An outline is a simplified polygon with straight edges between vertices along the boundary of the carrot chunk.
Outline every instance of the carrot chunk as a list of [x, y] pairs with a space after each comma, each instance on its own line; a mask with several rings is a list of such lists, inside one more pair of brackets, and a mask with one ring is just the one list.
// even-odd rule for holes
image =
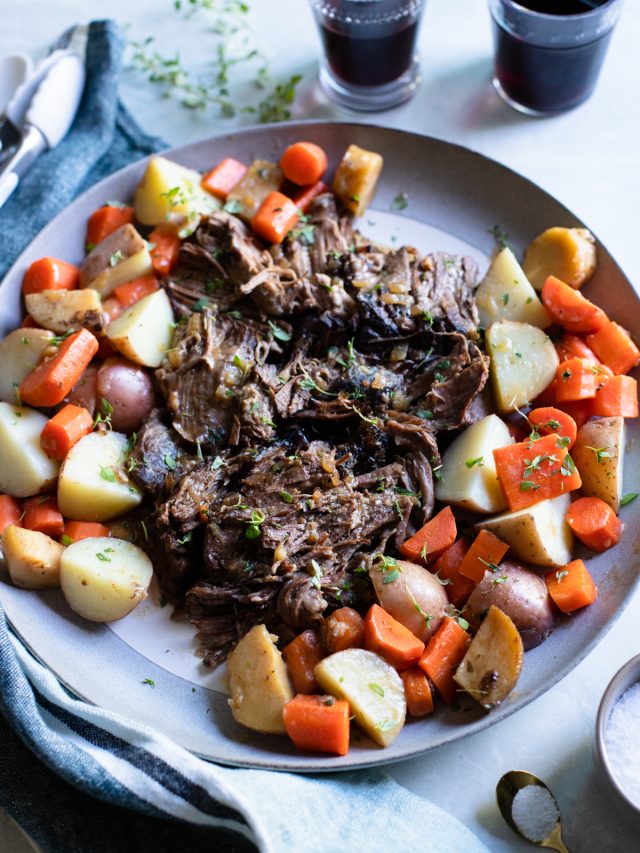
[[416, 666], [408, 670], [403, 671], [400, 675], [404, 683], [405, 694], [408, 714], [413, 717], [421, 717], [433, 712], [434, 708], [433, 693], [428, 679], [423, 670]]
[[487, 569], [498, 565], [510, 547], [488, 530], [480, 530], [476, 538], [467, 552], [459, 567], [459, 574], [477, 583], [482, 579]]
[[314, 184], [321, 179], [325, 172], [328, 164], [327, 155], [321, 147], [313, 143], [301, 141], [287, 147], [280, 160], [280, 166], [286, 178], [299, 185], [307, 185]]
[[255, 233], [267, 242], [280, 244], [286, 235], [297, 222], [299, 218], [297, 206], [291, 199], [279, 192], [272, 192], [264, 200], [250, 222]]
[[549, 276], [544, 283], [541, 296], [543, 303], [555, 321], [567, 331], [575, 333], [588, 333], [598, 331], [607, 321], [607, 317], [604, 311], [584, 297], [580, 292], [554, 276]]
[[25, 379], [20, 386], [21, 399], [29, 405], [45, 407], [56, 406], [69, 393], [98, 350], [98, 341], [87, 329], [81, 330], [62, 341], [55, 356], [39, 364]]
[[56, 539], [62, 535], [64, 530], [64, 519], [58, 508], [57, 502], [54, 497], [44, 497], [36, 496], [26, 500], [24, 506], [23, 526], [27, 529], [42, 533]]
[[109, 535], [109, 529], [105, 526], [96, 522], [73, 521], [69, 520], [65, 522], [64, 529], [62, 536], [62, 543], [68, 545], [86, 538], [104, 537]]
[[149, 236], [149, 241], [152, 245], [150, 253], [153, 269], [159, 275], [164, 276], [169, 274], [177, 262], [179, 257], [180, 243], [179, 237], [171, 233], [167, 233], [160, 227], [156, 227]]
[[86, 238], [86, 245], [87, 251], [90, 251], [107, 237], [124, 225], [133, 222], [134, 211], [132, 207], [109, 205], [105, 205], [98, 209], [89, 217]]
[[573, 358], [559, 364], [556, 376], [557, 382], [555, 394], [557, 402], [573, 401], [593, 398], [599, 386], [602, 382], [603, 368], [597, 364], [580, 358]]
[[577, 537], [591, 550], [602, 552], [618, 543], [622, 528], [622, 524], [611, 507], [601, 499], [597, 497], [582, 497], [572, 503], [567, 514], [567, 522]]
[[244, 164], [233, 158], [226, 158], [202, 177], [201, 186], [207, 191], [221, 200], [225, 200], [230, 192], [239, 182], [247, 172], [247, 168]]
[[0, 533], [1, 535], [6, 527], [12, 524], [21, 526], [22, 509], [18, 500], [11, 496], [7, 495], [0, 495]]
[[596, 354], [598, 358], [616, 374], [625, 374], [638, 364], [640, 357], [640, 351], [626, 330], [615, 322], [608, 320], [596, 333], [587, 336], [586, 341]]
[[307, 752], [319, 752], [346, 755], [349, 747], [349, 703], [344, 700], [338, 700], [331, 696], [297, 695], [286, 704], [283, 711], [283, 720], [287, 733], [297, 749]]
[[424, 650], [425, 646], [415, 635], [378, 605], [373, 603], [365, 618], [365, 627], [364, 642], [365, 648], [382, 656], [393, 666], [399, 669], [407, 669], [418, 661]]
[[74, 265], [52, 257], [43, 257], [30, 265], [25, 273], [22, 284], [22, 291], [23, 295], [39, 293], [45, 290], [70, 290], [78, 288], [79, 276], [79, 268]]
[[324, 653], [317, 632], [308, 628], [282, 649], [282, 654], [287, 666], [288, 674], [294, 691], [298, 694], [312, 694], [318, 692], [318, 686], [314, 674], [314, 667], [322, 660]]
[[[565, 401], [557, 403], [556, 407], [560, 409], [572, 418], [578, 429], [591, 417], [593, 413], [592, 408], [596, 397], [584, 400], [572, 401]], [[595, 393], [597, 397], [598, 392]]]
[[432, 570], [445, 585], [445, 590], [449, 600], [455, 607], [459, 608], [464, 604], [475, 587], [475, 582], [460, 573], [460, 567], [469, 549], [469, 543], [464, 539], [459, 539], [442, 554], [433, 565]]
[[616, 375], [608, 380], [596, 393], [591, 405], [591, 414], [603, 417], [611, 416], [632, 417], [637, 417], [639, 413], [637, 380], [627, 375]]
[[129, 307], [137, 302], [144, 297], [154, 292], [159, 289], [158, 281], [155, 276], [150, 274], [132, 280], [115, 288], [114, 293], [120, 304], [125, 308]]
[[291, 197], [298, 209], [304, 214], [307, 210], [313, 200], [318, 196], [328, 191], [327, 186], [321, 180], [307, 186], [301, 186], [293, 193]]
[[554, 407], [549, 406], [536, 408], [531, 411], [528, 416], [529, 421], [532, 427], [542, 436], [555, 434], [564, 440], [564, 444], [569, 450], [573, 445], [577, 436], [577, 427], [576, 423], [570, 415], [563, 411]]
[[437, 630], [431, 638], [418, 664], [433, 683], [436, 689], [445, 701], [449, 704], [455, 700], [457, 692], [457, 686], [453, 678], [456, 669], [462, 660], [471, 641], [469, 634], [453, 619], [447, 616], [443, 620]]
[[558, 608], [564, 613], [571, 613], [580, 608], [591, 604], [597, 599], [598, 590], [582, 559], [576, 559], [561, 569], [549, 572], [545, 576], [545, 580], [550, 596]]
[[450, 507], [446, 506], [432, 518], [415, 534], [400, 546], [400, 552], [405, 559], [424, 564], [424, 565], [436, 559], [455, 542], [457, 531], [456, 522]]
[[561, 362], [575, 357], [586, 359], [595, 363], [599, 362], [598, 358], [591, 348], [587, 345], [584, 339], [576, 335], [570, 334], [565, 334], [555, 345], [555, 347]]
[[350, 648], [362, 647], [364, 640], [364, 621], [358, 612], [349, 607], [343, 607], [338, 609], [322, 621], [320, 628], [320, 637], [325, 649], [330, 654]]
[[43, 450], [49, 458], [62, 460], [73, 446], [85, 435], [89, 434], [93, 428], [93, 418], [87, 409], [73, 404], [67, 404], [46, 423], [40, 435], [40, 443]]

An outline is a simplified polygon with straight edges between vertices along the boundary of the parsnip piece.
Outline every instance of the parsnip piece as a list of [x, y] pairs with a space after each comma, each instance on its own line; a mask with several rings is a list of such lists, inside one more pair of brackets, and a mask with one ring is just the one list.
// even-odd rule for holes
[[85, 436], [69, 451], [61, 469], [58, 485], [58, 505], [63, 515], [70, 519], [101, 522], [113, 519], [138, 506], [142, 500], [142, 493], [126, 476], [124, 469], [125, 455], [128, 441], [125, 435], [114, 432], [95, 432]]
[[286, 734], [282, 715], [285, 704], [294, 697], [290, 686], [285, 663], [280, 652], [275, 644], [277, 637], [269, 633], [263, 624], [255, 626], [243, 637], [227, 659], [227, 670], [229, 678], [230, 694], [229, 704], [234, 718], [240, 724], [257, 731], [274, 734]]
[[486, 513], [499, 512], [507, 508], [507, 504], [497, 478], [493, 450], [511, 444], [513, 440], [505, 423], [497, 416], [492, 414], [469, 426], [451, 443], [443, 455], [441, 472], [442, 478], [435, 483], [435, 495], [438, 500], [477, 512]]
[[36, 323], [43, 328], [62, 335], [69, 330], [77, 330], [84, 327], [94, 333], [98, 333], [102, 331], [104, 324], [104, 319], [101, 300], [95, 289], [81, 289], [79, 290], [48, 290], [26, 295], [25, 300], [27, 311]]
[[53, 334], [46, 330], [30, 328], [19, 328], [8, 334], [0, 343], [0, 400], [9, 403], [20, 403], [15, 390], [38, 363], [43, 353], [50, 344]]
[[557, 354], [552, 342], [542, 330], [528, 324], [504, 320], [492, 324], [487, 331], [486, 340], [487, 350], [491, 359], [490, 372], [496, 402], [501, 412], [510, 412], [525, 405], [539, 395], [554, 379], [559, 362]]
[[184, 229], [191, 231], [195, 229], [201, 216], [219, 209], [220, 205], [216, 199], [200, 187], [201, 175], [196, 171], [180, 165], [161, 156], [156, 156], [149, 160], [145, 173], [135, 192], [134, 207], [136, 221], [151, 226], [162, 224], [169, 226], [173, 225], [177, 231]]
[[341, 699], [348, 701], [356, 722], [372, 740], [384, 747], [389, 745], [398, 735], [404, 724], [406, 713], [406, 702], [402, 680], [394, 668], [375, 653], [356, 647], [332, 654], [314, 667], [316, 680], [323, 691]]
[[500, 609], [492, 605], [471, 643], [454, 676], [456, 682], [488, 711], [502, 702], [515, 687], [522, 670], [524, 652], [522, 639], [513, 621]]
[[10, 525], [5, 528], [1, 538], [3, 550], [8, 571], [13, 584], [18, 587], [31, 590], [58, 588], [60, 584], [59, 579], [59, 566], [64, 547], [48, 536], [40, 532], [29, 530], [14, 525]]
[[479, 285], [475, 293], [481, 325], [487, 329], [493, 322], [503, 319], [526, 323], [543, 329], [552, 324], [552, 318], [540, 300], [510, 248], [504, 247], [494, 258], [484, 278]]
[[523, 269], [530, 282], [538, 291], [542, 290], [546, 278], [550, 275], [555, 276], [576, 289], [580, 288], [594, 273], [597, 265], [595, 238], [587, 229], [558, 227], [548, 229], [534, 239], [524, 252]]
[[15, 497], [26, 497], [35, 495], [46, 490], [55, 480], [58, 475], [59, 463], [48, 458], [40, 447], [40, 434], [48, 418], [39, 412], [26, 407], [0, 402], [0, 492]]
[[113, 347], [126, 357], [138, 364], [149, 367], [159, 367], [172, 340], [174, 318], [169, 299], [165, 291], [160, 289], [143, 298], [126, 310], [108, 326], [107, 335]]
[[383, 165], [383, 159], [381, 155], [375, 152], [369, 151], [352, 144], [347, 149], [336, 171], [332, 187], [333, 192], [337, 195], [343, 206], [357, 217], [363, 215], [372, 200]]
[[123, 618], [147, 597], [147, 592], [153, 573], [153, 566], [147, 555], [138, 547], [128, 542], [110, 537], [96, 537], [81, 540], [68, 546], [60, 558], [60, 586], [69, 606], [82, 617], [95, 622], [110, 622]]
[[243, 177], [228, 195], [225, 204], [225, 209], [234, 214], [247, 220], [251, 219], [263, 202], [271, 192], [278, 191], [283, 183], [284, 177], [282, 171], [277, 163], [264, 160], [254, 160]]
[[618, 514], [620, 507], [620, 502], [623, 496], [624, 453], [626, 432], [624, 417], [608, 417], [586, 422], [578, 431], [576, 441], [571, 450], [571, 455], [582, 479], [582, 493], [587, 496], [600, 497]]
[[509, 545], [511, 555], [528, 563], [541, 566], [556, 567], [564, 566], [572, 560], [573, 535], [566, 521], [566, 515], [572, 499], [568, 493], [549, 500], [542, 501], [522, 510], [502, 514], [478, 523], [477, 528], [487, 529]]
[[80, 287], [95, 289], [103, 299], [109, 296], [115, 288], [136, 278], [144, 276], [152, 272], [152, 264], [147, 242], [139, 235], [134, 226], [128, 223], [122, 226], [107, 237], [92, 250], [83, 263], [80, 270]]

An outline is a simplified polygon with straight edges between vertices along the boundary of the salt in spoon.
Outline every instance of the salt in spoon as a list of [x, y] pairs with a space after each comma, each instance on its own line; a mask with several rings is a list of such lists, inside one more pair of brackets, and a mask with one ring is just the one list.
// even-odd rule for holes
[[[560, 812], [555, 798], [545, 783], [538, 777], [528, 772], [515, 770], [505, 773], [497, 784], [496, 791], [497, 800], [500, 811], [507, 824], [519, 835], [526, 840], [541, 847], [549, 848], [564, 853], [570, 853], [562, 838], [562, 830]], [[540, 818], [541, 822], [539, 830], [530, 829], [529, 834], [525, 834], [527, 828], [518, 824], [514, 818], [513, 810], [514, 802], [518, 794], [531, 786], [541, 789], [538, 796], [542, 798], [541, 806], [548, 812]], [[526, 810], [526, 815], [530, 818], [531, 812], [530, 808]], [[536, 834], [540, 837], [530, 837]], [[521, 806], [526, 804], [521, 801]], [[516, 806], [516, 817], [518, 809]]]

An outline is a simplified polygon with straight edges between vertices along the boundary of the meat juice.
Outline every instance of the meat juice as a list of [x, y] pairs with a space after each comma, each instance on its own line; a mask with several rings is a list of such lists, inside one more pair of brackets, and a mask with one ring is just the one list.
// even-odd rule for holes
[[[536, 112], [546, 113], [567, 110], [585, 101], [594, 89], [612, 33], [612, 28], [598, 38], [585, 44], [558, 48], [542, 46], [528, 43], [504, 28], [494, 20], [493, 26], [496, 49], [496, 77], [505, 94], [516, 103]], [[558, 16], [577, 15], [591, 11], [605, 4], [609, 0], [519, 0], [519, 5], [532, 11]]]

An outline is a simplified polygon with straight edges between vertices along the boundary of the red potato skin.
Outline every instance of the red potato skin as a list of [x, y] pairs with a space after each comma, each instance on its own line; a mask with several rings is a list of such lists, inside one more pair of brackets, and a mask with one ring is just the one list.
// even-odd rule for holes
[[98, 400], [106, 399], [113, 408], [111, 419], [113, 429], [118, 432], [129, 433], [138, 430], [155, 405], [155, 393], [152, 379], [146, 370], [122, 357], [114, 357], [106, 360], [97, 373], [96, 391]]
[[88, 410], [92, 417], [95, 415], [97, 403], [97, 394], [96, 387], [98, 367], [94, 365], [90, 365], [84, 372], [76, 384], [62, 402], [60, 408], [69, 403], [82, 407]]

